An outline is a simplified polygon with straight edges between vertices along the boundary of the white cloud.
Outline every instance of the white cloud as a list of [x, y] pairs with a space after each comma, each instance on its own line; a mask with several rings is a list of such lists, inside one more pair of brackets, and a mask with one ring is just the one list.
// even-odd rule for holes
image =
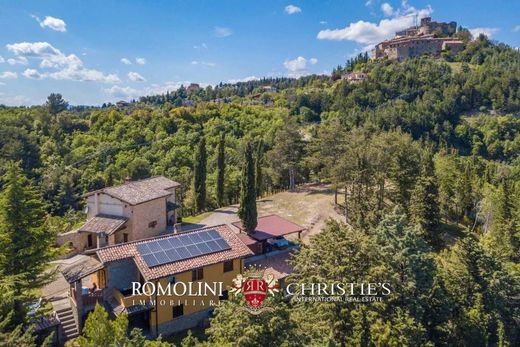
[[393, 11], [393, 18], [383, 19], [378, 23], [367, 22], [362, 20], [352, 23], [341, 29], [328, 29], [319, 31], [317, 38], [321, 40], [333, 40], [342, 41], [342, 40], [353, 41], [365, 45], [373, 45], [386, 39], [392, 38], [396, 32], [404, 29], [413, 25], [415, 16], [419, 19], [430, 15], [433, 11], [430, 6], [424, 9], [417, 9], [406, 2], [408, 1], [403, 1], [400, 9]]
[[32, 17], [36, 19], [42, 28], [49, 28], [55, 31], [64, 32], [66, 32], [66, 23], [61, 19], [50, 16], [46, 16], [43, 21], [42, 19], [41, 21], [39, 17], [33, 15]]
[[4, 93], [0, 93], [0, 104], [3, 104], [9, 106], [11, 106], [30, 105], [30, 99], [22, 95], [5, 95]]
[[137, 57], [135, 60], [137, 64], [141, 65], [145, 65], [147, 61], [146, 60], [146, 59], [141, 57]]
[[15, 72], [9, 71], [5, 71], [0, 73], [0, 79], [16, 79], [17, 77], [17, 73]]
[[476, 38], [481, 34], [483, 34], [489, 38], [491, 38], [493, 34], [497, 32], [500, 29], [496, 28], [484, 27], [478, 27], [480, 28], [475, 28], [469, 29], [470, 32], [474, 38]]
[[206, 44], [207, 43], [202, 42], [204, 43], [202, 43], [199, 45], [194, 45], [193, 48], [196, 49], [206, 49], [208, 48]]
[[111, 83], [119, 83], [120, 81], [116, 74], [106, 74], [97, 70], [84, 67], [83, 62], [74, 54], [66, 55], [48, 43], [46, 42], [20, 42], [6, 45], [7, 49], [12, 53], [16, 55], [18, 59], [34, 59], [40, 61], [40, 67], [46, 69], [53, 69], [53, 71], [40, 72], [34, 69], [28, 69], [24, 71], [23, 76], [30, 78], [49, 78], [59, 80], [92, 81]]
[[4, 63], [5, 61], [5, 60], [1, 55], [0, 57], [0, 63]]
[[375, 0], [367, 0], [365, 4], [365, 6], [372, 6], [375, 2]]
[[[181, 87], [181, 85], [188, 86], [192, 81], [182, 81], [176, 82], [168, 81], [162, 84], [151, 84], [151, 85], [141, 89], [136, 89], [128, 86], [124, 87], [115, 85], [110, 88], [104, 89], [104, 92], [113, 97], [126, 100], [129, 100], [137, 98], [141, 96], [150, 95], [163, 94], [169, 91], [174, 91]], [[204, 88], [209, 84], [206, 83], [199, 83], [200, 86]]]
[[324, 20], [321, 20], [319, 23], [323, 25], [327, 24], [328, 22]]
[[217, 26], [215, 27], [214, 28], [214, 35], [217, 37], [221, 38], [230, 36], [234, 33], [233, 32], [230, 28]]
[[120, 59], [120, 62], [126, 65], [130, 65], [132, 64], [130, 60], [124, 57]]
[[232, 79], [228, 80], [228, 83], [233, 83], [231, 84], [242, 82], [246, 82], [259, 80], [261, 78], [259, 78], [255, 76], [247, 76], [247, 77], [239, 79]]
[[215, 67], [216, 65], [217, 64], [212, 62], [198, 61], [195, 60], [190, 62], [192, 63], [190, 64], [195, 65], [200, 65], [210, 67]]
[[514, 32], [519, 32], [520, 30], [520, 25], [516, 25], [512, 30]]
[[384, 3], [381, 5], [381, 9], [385, 16], [392, 16], [393, 14], [393, 7], [388, 3]]
[[37, 70], [33, 69], [26, 69], [22, 74], [24, 77], [34, 79], [41, 79], [42, 77], [40, 73]]
[[315, 58], [311, 58], [308, 60], [305, 58], [301, 56], [298, 57], [292, 60], [288, 60], [284, 62], [284, 66], [288, 71], [288, 76], [293, 77], [299, 77], [304, 75], [308, 73], [306, 69], [307, 69], [308, 64], [314, 65], [319, 61]]
[[287, 5], [284, 10], [286, 13], [290, 15], [300, 13], [302, 12], [301, 8], [294, 5]]
[[115, 85], [110, 88], [104, 90], [106, 93], [112, 96], [120, 98], [129, 99], [135, 98], [140, 96], [142, 95], [140, 91], [136, 89], [126, 86], [128, 87], [122, 87]]
[[24, 65], [28, 65], [28, 61], [27, 58], [23, 57], [17, 57], [15, 58], [11, 58], [7, 59], [7, 63], [11, 65], [18, 65], [16, 64]]
[[[144, 89], [141, 95], [146, 95], [163, 94], [167, 92], [168, 91], [174, 91], [178, 89], [183, 85], [185, 86], [189, 86], [192, 82], [193, 81], [180, 81], [176, 82], [172, 81], [168, 81], [161, 84], [153, 84]], [[205, 83], [197, 83], [203, 88], [205, 87], [209, 84]]]
[[128, 74], [128, 78], [132, 81], [136, 81], [141, 82], [146, 81], [145, 78], [138, 73], [136, 72], [129, 72]]

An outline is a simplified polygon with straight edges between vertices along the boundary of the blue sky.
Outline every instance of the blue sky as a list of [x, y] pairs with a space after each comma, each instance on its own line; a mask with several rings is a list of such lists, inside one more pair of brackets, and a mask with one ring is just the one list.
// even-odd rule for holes
[[299, 76], [311, 73], [327, 73], [353, 55], [384, 39], [392, 37], [394, 32], [412, 24], [415, 17], [430, 15], [437, 21], [454, 21], [476, 32], [485, 32], [493, 38], [515, 47], [520, 47], [520, 2], [511, 0], [477, 1], [394, 1], [388, 0], [268, 1], [225, 0], [187, 1], [78, 1], [0, 1], [0, 104], [15, 105], [42, 104], [50, 92], [60, 92], [72, 104], [96, 104], [164, 92], [192, 82], [207, 84], [273, 76]]

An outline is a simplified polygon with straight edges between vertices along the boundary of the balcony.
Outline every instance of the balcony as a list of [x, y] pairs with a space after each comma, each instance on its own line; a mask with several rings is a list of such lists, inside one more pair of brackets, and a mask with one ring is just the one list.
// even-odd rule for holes
[[[110, 300], [110, 305], [112, 306], [113, 310], [116, 315], [124, 312], [128, 314], [147, 310], [151, 308], [150, 303], [150, 297], [146, 295], [132, 295], [132, 290], [125, 290], [113, 289], [112, 296]], [[141, 304], [143, 301], [144, 305]]]
[[[83, 312], [87, 312], [94, 309], [95, 305], [98, 304], [103, 305], [103, 289], [99, 289], [93, 292], [84, 293], [79, 297], [81, 301], [81, 305], [83, 309]], [[75, 288], [71, 288], [71, 297], [72, 301], [76, 307], [78, 306], [77, 297], [78, 299], [77, 293]]]

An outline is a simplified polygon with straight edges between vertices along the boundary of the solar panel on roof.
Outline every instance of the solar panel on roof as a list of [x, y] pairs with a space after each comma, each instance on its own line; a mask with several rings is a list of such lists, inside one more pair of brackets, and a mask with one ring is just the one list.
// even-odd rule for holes
[[213, 240], [218, 239], [222, 238], [221, 237], [219, 233], [215, 230], [211, 229], [212, 230], [208, 230], [207, 232], [209, 235]]
[[211, 229], [164, 239], [156, 240], [137, 245], [137, 249], [148, 266], [151, 267], [177, 261], [183, 260], [202, 255], [210, 254], [231, 248], [216, 230]]
[[158, 242], [156, 241], [152, 241], [148, 243], [147, 242], [148, 248], [149, 246], [150, 251], [155, 252], [161, 251], [162, 249]]
[[199, 243], [203, 242], [202, 238], [198, 235], [200, 234], [195, 233], [191, 235], [190, 236], [193, 242], [195, 243]]
[[219, 240], [215, 240], [215, 241], [218, 245], [220, 248], [220, 250], [224, 250], [229, 248], [229, 246], [226, 241], [222, 239], [217, 239]]
[[154, 255], [160, 264], [162, 264], [170, 262], [170, 260], [169, 258], [164, 251], [162, 251], [160, 252], [154, 253]]
[[210, 241], [212, 239], [208, 232], [206, 231], [202, 231], [204, 232], [200, 232], [199, 235], [203, 241]]
[[143, 256], [143, 259], [147, 265], [151, 267], [151, 266], [155, 266], [159, 264], [157, 260], [153, 254], [148, 254]]
[[210, 248], [211, 252], [215, 252], [220, 250], [220, 249], [216, 242], [214, 241], [210, 241], [205, 244]]
[[170, 238], [168, 239], [169, 243], [174, 247], [172, 248], [177, 248], [182, 246], [183, 245], [181, 241], [177, 238]]
[[209, 247], [206, 243], [200, 243], [196, 245], [204, 255], [205, 254], [212, 253], [211, 249]]
[[190, 245], [186, 247], [192, 256], [197, 256], [202, 254], [202, 252], [195, 246], [197, 245]]
[[166, 250], [166, 255], [167, 255], [171, 262], [177, 261], [177, 260], [181, 259], [181, 257], [175, 249], [171, 249], [167, 251]]
[[147, 254], [151, 253], [151, 252], [146, 244], [139, 244], [138, 246], [137, 244], [137, 249], [141, 255]]
[[181, 257], [181, 259], [186, 259], [192, 257], [186, 248], [187, 247], [180, 247], [176, 249], [179, 254]]
[[160, 244], [163, 250], [169, 250], [173, 248], [174, 248], [171, 244], [166, 238], [165, 240], [161, 240]]
[[181, 235], [180, 237], [179, 235], [179, 240], [181, 241], [183, 245], [187, 245], [192, 244], [194, 243], [189, 236], [190, 235]]

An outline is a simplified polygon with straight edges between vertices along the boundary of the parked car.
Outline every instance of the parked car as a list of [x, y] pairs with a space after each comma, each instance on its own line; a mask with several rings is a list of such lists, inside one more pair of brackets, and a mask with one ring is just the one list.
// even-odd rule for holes
[[272, 246], [279, 249], [287, 248], [289, 245], [289, 241], [282, 236], [278, 236], [280, 237], [272, 238], [267, 240], [267, 243]]

